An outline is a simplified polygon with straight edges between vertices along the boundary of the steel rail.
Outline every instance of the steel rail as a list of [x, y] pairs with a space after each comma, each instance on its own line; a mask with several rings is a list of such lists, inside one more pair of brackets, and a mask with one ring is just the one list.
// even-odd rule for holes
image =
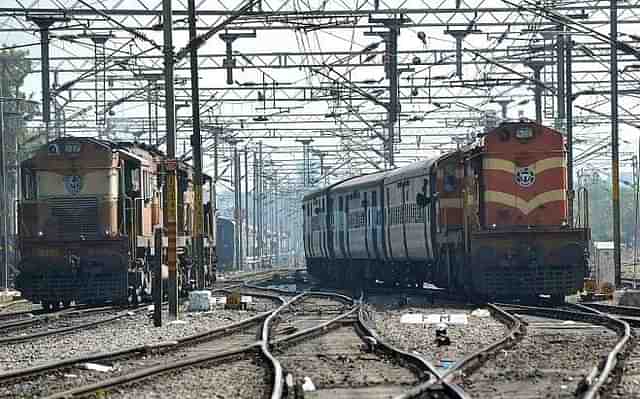
[[18, 299], [20, 300], [15, 300], [8, 302], [4, 303], [0, 303], [0, 312], [4, 311], [4, 309], [12, 307], [20, 304], [24, 304], [30, 302], [25, 299]]
[[589, 389], [583, 394], [583, 399], [593, 399], [598, 397], [610, 378], [612, 373], [616, 372], [621, 373], [622, 363], [629, 349], [631, 349], [627, 346], [631, 344], [631, 328], [629, 323], [619, 318], [610, 315], [588, 305], [575, 304], [576, 307], [586, 310], [595, 310], [600, 315], [614, 322], [617, 327], [614, 328], [621, 337], [614, 347], [607, 356], [604, 366], [600, 369], [599, 365], [595, 367], [592, 373], [600, 373], [595, 375], [596, 378], [590, 374], [592, 378], [587, 381], [596, 381], [589, 385]]
[[329, 297], [340, 300], [342, 302], [354, 304], [354, 300], [353, 298], [343, 294], [309, 290], [301, 291], [290, 291], [282, 289], [276, 288], [267, 287], [263, 287], [251, 284], [244, 284], [243, 286], [250, 289], [262, 290], [279, 294], [290, 295], [295, 295], [303, 293], [309, 297]]
[[354, 306], [353, 308], [325, 322], [294, 333], [281, 338], [271, 340], [270, 343], [274, 349], [280, 349], [287, 345], [292, 345], [302, 339], [306, 339], [317, 333], [322, 333], [327, 331], [331, 326], [335, 326], [345, 322], [350, 325], [354, 321], [345, 321], [345, 319], [354, 315], [359, 310], [359, 306]]
[[[431, 386], [441, 379], [441, 376], [433, 364], [421, 356], [404, 351], [383, 340], [377, 333], [374, 328], [369, 326], [370, 318], [368, 312], [361, 308], [358, 317], [358, 321], [367, 336], [371, 337], [374, 341], [373, 345], [375, 349], [380, 350], [401, 360], [414, 364], [427, 371], [433, 378], [429, 378], [429, 380], [420, 384], [420, 386]], [[394, 398], [396, 399], [406, 399], [414, 397], [423, 392], [412, 392], [415, 388]]]
[[612, 305], [600, 303], [582, 302], [580, 306], [581, 310], [585, 308], [591, 309], [605, 313], [621, 315], [629, 316], [634, 317], [640, 317], [640, 307], [629, 306], [619, 305]]
[[403, 399], [418, 398], [437, 383], [440, 383], [445, 391], [454, 398], [468, 398], [468, 395], [458, 386], [452, 382], [455, 375], [462, 372], [471, 372], [481, 366], [489, 357], [494, 355], [500, 350], [513, 346], [523, 338], [526, 332], [526, 327], [519, 319], [508, 313], [495, 304], [487, 304], [487, 306], [494, 317], [510, 328], [507, 334], [500, 339], [475, 352], [470, 354], [455, 364], [446, 373], [441, 374], [436, 371], [436, 381], [428, 381], [419, 385], [396, 397], [393, 399]]
[[504, 304], [500, 306], [512, 308], [517, 312], [546, 317], [551, 318], [579, 321], [601, 325], [616, 332], [619, 337], [619, 339], [614, 347], [607, 356], [605, 361], [598, 364], [592, 370], [589, 375], [584, 378], [585, 388], [580, 396], [583, 399], [595, 399], [599, 396], [605, 385], [614, 373], [620, 373], [623, 365], [623, 360], [631, 342], [631, 328], [628, 322], [584, 305], [574, 304], [569, 305], [582, 311], [572, 311], [560, 309], [517, 305]]
[[[39, 314], [31, 318], [8, 322], [0, 324], [0, 331], [14, 329], [17, 327], [29, 326], [40, 322], [47, 323], [52, 320], [56, 320], [64, 316], [83, 315], [81, 314], [94, 313], [118, 309], [118, 306], [110, 307], [99, 307], [78, 308], [70, 309], [64, 309], [54, 313], [49, 313], [45, 311], [29, 312], [19, 312], [18, 315], [33, 313]], [[85, 323], [81, 323], [73, 326], [18, 336], [0, 338], [0, 345], [3, 344], [22, 342], [37, 338], [59, 334], [71, 331], [84, 329], [117, 320], [126, 316], [131, 312], [134, 312], [145, 307], [141, 306], [135, 309], [126, 310], [114, 316], [103, 319]]]
[[[116, 351], [84, 355], [52, 362], [41, 364], [27, 368], [7, 371], [0, 373], [0, 382], [42, 373], [48, 371], [70, 366], [80, 363], [91, 362], [108, 359], [134, 355], [140, 353], [147, 353], [159, 350], [173, 350], [186, 345], [205, 341], [234, 332], [247, 326], [261, 321], [267, 317], [272, 311], [266, 311], [241, 321], [199, 333], [166, 342], [149, 345], [149, 344], [134, 346]], [[267, 295], [254, 295], [276, 300], [284, 303], [284, 299]]]
[[599, 303], [584, 303], [582, 304], [567, 304], [582, 312], [603, 313], [611, 315], [620, 320], [627, 322], [632, 328], [640, 328], [640, 308], [636, 307], [603, 304]]
[[[43, 320], [56, 318], [63, 315], [72, 315], [76, 313], [96, 312], [104, 310], [118, 308], [114, 306], [104, 306], [76, 305], [74, 306], [58, 310], [54, 312], [47, 311], [46, 309], [41, 309], [11, 312], [4, 312], [0, 313], [0, 319], [4, 319], [28, 315], [32, 315], [38, 319], [36, 320]], [[10, 323], [5, 323], [0, 325], [0, 329], [3, 329], [5, 325]]]
[[334, 324], [356, 311], [358, 307], [356, 306], [351, 310], [329, 321], [302, 331], [287, 336], [282, 339], [270, 341], [270, 328], [272, 323], [281, 312], [295, 303], [307, 297], [326, 297], [335, 298], [343, 301], [346, 299], [353, 303], [352, 299], [343, 295], [339, 294], [323, 292], [313, 292], [311, 293], [303, 292], [282, 305], [271, 314], [265, 321], [263, 326], [262, 335], [261, 348], [264, 355], [271, 362], [274, 373], [274, 380], [271, 395], [271, 399], [281, 399], [284, 391], [284, 378], [282, 365], [271, 352], [272, 345], [276, 347], [284, 342], [291, 342], [302, 337], [306, 337], [315, 332], [320, 331], [324, 331], [329, 325]]
[[[253, 352], [258, 352], [270, 362], [275, 373], [274, 386], [274, 392], [282, 397], [282, 389], [276, 390], [278, 382], [283, 388], [284, 384], [282, 377], [279, 382], [277, 377], [278, 369], [282, 376], [282, 368], [278, 361], [270, 353], [268, 348], [269, 328], [270, 323], [277, 312], [305, 297], [305, 293], [284, 303], [277, 309], [267, 313], [271, 313], [264, 321], [261, 334], [262, 340], [251, 344], [217, 353], [191, 357], [167, 364], [146, 368], [132, 372], [126, 375], [112, 378], [101, 382], [88, 385], [57, 393], [46, 397], [46, 399], [60, 399], [81, 396], [100, 390], [106, 389], [145, 379], [168, 371], [177, 370], [199, 364], [223, 360], [237, 356], [245, 356]], [[357, 308], [344, 315], [315, 327], [308, 330], [325, 330], [327, 324], [334, 323], [354, 312]], [[303, 334], [298, 333], [283, 338], [279, 341], [295, 340]], [[308, 333], [307, 329], [303, 332]]]
[[65, 399], [88, 394], [99, 390], [103, 390], [135, 381], [140, 380], [165, 372], [179, 369], [198, 364], [212, 361], [225, 359], [230, 357], [244, 354], [259, 347], [259, 343], [254, 343], [247, 346], [218, 353], [191, 357], [175, 362], [147, 368], [132, 372], [126, 375], [112, 378], [98, 383], [80, 387], [45, 397], [47, 399]]
[[[130, 311], [125, 311], [115, 315], [115, 316], [104, 318], [102, 319], [61, 328], [43, 331], [25, 335], [1, 338], [0, 339], [0, 345], [5, 344], [16, 343], [23, 342], [43, 337], [62, 334], [73, 331], [86, 329], [89, 328], [115, 321], [130, 315]], [[28, 324], [33, 324], [38, 321], [27, 320]], [[19, 326], [19, 321], [14, 324]], [[1, 330], [4, 326], [0, 326]]]
[[271, 352], [269, 346], [270, 325], [278, 314], [293, 303], [304, 297], [304, 293], [296, 296], [287, 302], [283, 303], [280, 307], [273, 311], [265, 320], [263, 324], [260, 346], [261, 351], [263, 355], [271, 364], [273, 372], [273, 386], [271, 396], [272, 399], [278, 399], [282, 397], [284, 386], [284, 382], [283, 369], [280, 363]]

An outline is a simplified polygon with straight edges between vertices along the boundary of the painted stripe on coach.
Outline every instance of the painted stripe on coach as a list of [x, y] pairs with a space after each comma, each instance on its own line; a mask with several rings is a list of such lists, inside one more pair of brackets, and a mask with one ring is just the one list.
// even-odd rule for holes
[[498, 158], [493, 158], [487, 157], [483, 159], [483, 169], [488, 170], [501, 170], [510, 173], [514, 173], [518, 167], [528, 167], [533, 169], [538, 174], [550, 169], [557, 168], [561, 168], [566, 166], [566, 163], [563, 157], [552, 157], [540, 160], [528, 165], [516, 165], [515, 161]]
[[540, 194], [528, 201], [514, 195], [495, 191], [485, 191], [484, 199], [486, 204], [491, 202], [515, 208], [519, 210], [526, 215], [527, 215], [542, 205], [556, 201], [566, 201], [566, 190], [552, 190]]

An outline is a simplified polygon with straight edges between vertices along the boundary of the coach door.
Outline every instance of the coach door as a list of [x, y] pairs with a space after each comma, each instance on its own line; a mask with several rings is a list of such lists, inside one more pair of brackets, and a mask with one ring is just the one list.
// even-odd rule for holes
[[335, 228], [335, 217], [334, 202], [332, 197], [328, 196], [326, 198], [327, 212], [326, 210], [327, 224], [327, 236], [328, 256], [331, 260], [335, 258], [334, 244]]
[[402, 182], [401, 193], [401, 207], [402, 211], [401, 215], [402, 231], [403, 244], [405, 256], [405, 260], [410, 260], [409, 251], [408, 237], [407, 232], [407, 225], [409, 222], [410, 209], [408, 200], [410, 185], [410, 180], [405, 180], [407, 181]]
[[346, 258], [345, 240], [346, 230], [346, 219], [345, 204], [345, 200], [344, 196], [340, 195], [338, 197], [337, 227], [338, 233], [338, 240], [340, 251], [341, 258]]
[[370, 205], [368, 208], [368, 215], [369, 219], [368, 228], [368, 249], [369, 259], [374, 258], [380, 260], [379, 247], [380, 244], [378, 238], [379, 222], [378, 195], [376, 188], [370, 192]]

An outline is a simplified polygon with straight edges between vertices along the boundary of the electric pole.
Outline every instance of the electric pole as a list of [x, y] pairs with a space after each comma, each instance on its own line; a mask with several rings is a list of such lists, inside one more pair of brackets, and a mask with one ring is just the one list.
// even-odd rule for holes
[[178, 320], [178, 286], [177, 263], [177, 169], [176, 150], [175, 121], [174, 76], [174, 55], [172, 37], [172, 15], [171, 0], [163, 0], [164, 67], [165, 79], [165, 105], [167, 159], [166, 172], [165, 197], [166, 203], [164, 208], [165, 212], [164, 219], [166, 223], [168, 237], [167, 258], [169, 283], [168, 284], [169, 310], [169, 317], [174, 320]]
[[618, 28], [617, 24], [618, 0], [610, 0], [610, 64], [611, 96], [610, 100], [611, 110], [611, 137], [612, 159], [612, 200], [613, 224], [615, 283], [616, 287], [619, 287], [621, 283], [621, 242], [620, 221], [619, 172], [619, 140], [618, 107], [618, 73], [617, 44]]
[[[192, 119], [193, 133], [191, 137], [191, 142], [193, 154], [194, 172], [194, 206], [195, 210], [194, 233], [194, 264], [196, 271], [198, 289], [204, 288], [204, 228], [202, 158], [199, 100], [199, 86], [197, 54], [197, 46], [191, 46], [190, 53], [191, 88], [192, 110]], [[195, 0], [188, 0], [189, 24], [189, 38], [192, 42], [196, 37], [196, 19]]]

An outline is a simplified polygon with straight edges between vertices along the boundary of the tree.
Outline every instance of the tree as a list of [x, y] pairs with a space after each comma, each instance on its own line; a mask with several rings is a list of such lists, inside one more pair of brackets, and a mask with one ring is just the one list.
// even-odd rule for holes
[[[589, 217], [592, 234], [592, 239], [596, 241], [613, 241], [612, 228], [613, 230], [612, 216], [611, 181], [607, 180], [597, 179], [592, 181], [586, 186], [589, 193]], [[621, 241], [629, 245], [633, 245], [634, 231], [637, 227], [635, 223], [635, 199], [633, 186], [623, 184], [620, 187], [621, 240]]]
[[[2, 101], [3, 143], [5, 159], [6, 180], [5, 196], [6, 206], [0, 211], [7, 222], [7, 230], [12, 237], [16, 232], [15, 220], [16, 208], [18, 174], [20, 161], [26, 158], [36, 146], [43, 144], [47, 136], [38, 131], [34, 135], [26, 126], [25, 115], [31, 115], [37, 112], [37, 104], [29, 99], [22, 89], [26, 77], [32, 71], [31, 62], [27, 58], [28, 52], [4, 45], [0, 52], [0, 101]], [[10, 264], [15, 262], [11, 246], [8, 250]], [[0, 273], [4, 272], [2, 267]]]
[[27, 59], [28, 51], [15, 49], [3, 44], [4, 50], [0, 51], [0, 73], [2, 77], [0, 81], [0, 87], [2, 90], [2, 96], [7, 98], [26, 99], [25, 93], [21, 91], [25, 79], [32, 71], [31, 61]]

